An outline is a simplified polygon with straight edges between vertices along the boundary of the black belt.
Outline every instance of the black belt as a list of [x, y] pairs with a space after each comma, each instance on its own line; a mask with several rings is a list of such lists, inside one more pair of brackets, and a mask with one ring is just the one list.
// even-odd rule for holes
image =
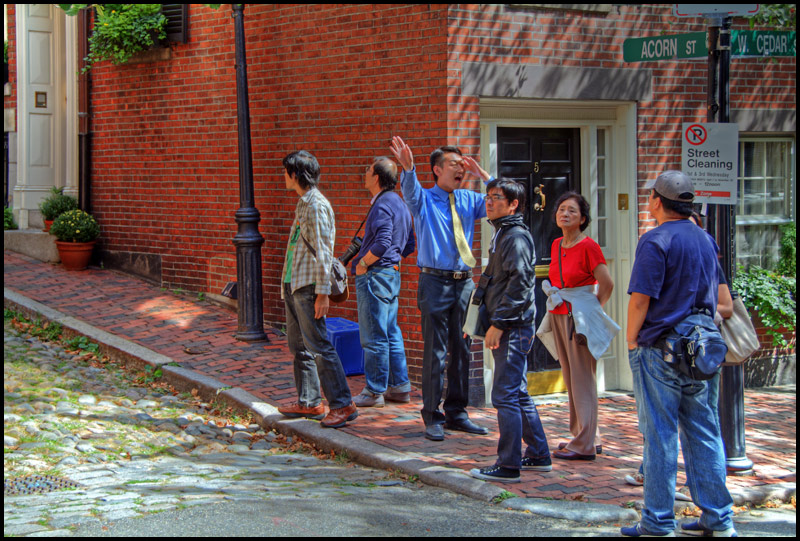
[[472, 278], [473, 274], [471, 270], [467, 271], [450, 271], [435, 269], [434, 268], [422, 267], [421, 272], [426, 274], [430, 274], [457, 280], [461, 280], [465, 279]]

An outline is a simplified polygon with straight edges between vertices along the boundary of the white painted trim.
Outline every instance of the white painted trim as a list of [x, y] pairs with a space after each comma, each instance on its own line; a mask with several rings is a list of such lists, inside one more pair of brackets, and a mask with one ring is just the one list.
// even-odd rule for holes
[[[614, 363], [601, 360], [598, 366], [598, 388], [602, 391], [609, 389], [633, 389], [624, 336], [627, 313], [627, 291], [638, 235], [637, 178], [636, 103], [630, 102], [546, 100], [481, 99], [481, 154], [483, 167], [493, 175], [497, 175], [497, 130], [498, 126], [534, 128], [544, 127], [581, 128], [581, 191], [596, 199], [596, 136], [598, 127], [608, 129], [607, 164], [607, 240], [613, 253], [614, 267], [612, 274], [616, 286], [608, 307], [623, 330], [613, 344], [609, 359], [614, 358]], [[526, 118], [494, 118], [484, 112], [486, 108], [511, 110], [524, 108]], [[484, 375], [487, 404], [491, 395], [491, 381], [490, 350], [484, 349]], [[617, 211], [618, 194], [629, 194], [629, 211]], [[482, 226], [482, 238], [491, 238], [491, 226], [484, 222]], [[488, 243], [483, 242], [481, 249], [483, 261], [488, 260]], [[547, 118], [535, 119], [538, 110]], [[597, 228], [592, 225], [591, 232], [596, 238]], [[563, 113], [563, 119], [552, 118]]]
[[69, 15], [65, 20], [65, 35], [64, 50], [66, 70], [65, 75], [66, 109], [65, 114], [66, 118], [65, 141], [65, 174], [64, 179], [65, 193], [78, 198], [79, 188], [79, 129], [78, 106], [79, 100], [78, 79], [79, 75], [78, 40], [78, 17]]
[[21, 229], [42, 226], [42, 221], [38, 203], [47, 196], [52, 186], [64, 186], [66, 173], [65, 168], [65, 146], [67, 137], [65, 119], [65, 72], [66, 60], [64, 51], [65, 29], [65, 15], [62, 10], [53, 5], [37, 5], [37, 9], [46, 6], [49, 10], [49, 18], [52, 22], [50, 50], [51, 76], [47, 100], [47, 110], [52, 117], [51, 162], [52, 174], [46, 183], [33, 184], [30, 166], [31, 145], [29, 140], [30, 134], [30, 110], [34, 92], [30, 77], [30, 70], [32, 61], [29, 44], [29, 35], [32, 29], [28, 19], [28, 13], [34, 4], [18, 4], [16, 12], [17, 46], [17, 102], [18, 126], [17, 181], [13, 191], [13, 207], [18, 216], [18, 222]]

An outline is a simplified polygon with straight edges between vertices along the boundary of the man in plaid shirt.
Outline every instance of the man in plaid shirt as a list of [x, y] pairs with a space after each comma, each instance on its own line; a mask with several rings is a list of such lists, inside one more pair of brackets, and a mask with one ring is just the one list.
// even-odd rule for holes
[[[283, 158], [287, 190], [294, 190], [300, 197], [295, 210], [295, 218], [290, 231], [282, 277], [282, 296], [285, 302], [287, 322], [287, 335], [290, 352], [294, 355], [294, 376], [298, 394], [298, 402], [277, 409], [285, 416], [294, 418], [301, 417], [320, 419], [323, 427], [339, 428], [358, 417], [357, 408], [353, 402], [341, 360], [327, 337], [325, 318], [329, 309], [330, 277], [335, 237], [335, 218], [330, 203], [317, 188], [320, 174], [320, 167], [315, 157], [307, 151], [296, 151]], [[331, 409], [326, 417], [321, 401], [320, 386]]]

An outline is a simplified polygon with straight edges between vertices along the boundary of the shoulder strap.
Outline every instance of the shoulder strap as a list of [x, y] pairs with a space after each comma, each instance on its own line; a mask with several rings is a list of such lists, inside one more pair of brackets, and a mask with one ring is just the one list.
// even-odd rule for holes
[[302, 233], [302, 231], [300, 231], [300, 235], [307, 247], [310, 252], [311, 252], [312, 256], [316, 258], [316, 251], [310, 244], [307, 240]]
[[362, 221], [353, 237], [355, 237], [359, 234], [364, 225], [378, 200], [381, 197], [392, 190], [383, 190], [378, 194], [370, 208], [366, 217]]

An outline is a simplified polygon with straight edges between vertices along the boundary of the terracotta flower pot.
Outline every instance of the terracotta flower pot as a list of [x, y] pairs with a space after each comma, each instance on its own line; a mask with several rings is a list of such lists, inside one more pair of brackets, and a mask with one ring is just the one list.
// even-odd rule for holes
[[43, 231], [45, 232], [49, 232], [50, 229], [54, 220], [46, 220], [45, 218], [44, 223], [44, 227]]
[[84, 243], [55, 241], [56, 243], [61, 261], [66, 270], [77, 271], [86, 269], [90, 260], [95, 241]]

